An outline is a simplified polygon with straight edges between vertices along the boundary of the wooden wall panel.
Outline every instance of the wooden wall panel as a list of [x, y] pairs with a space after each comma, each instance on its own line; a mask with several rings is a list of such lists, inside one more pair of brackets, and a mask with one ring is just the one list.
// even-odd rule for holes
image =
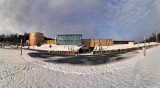
[[35, 45], [40, 44], [44, 43], [44, 38], [43, 33], [35, 32], [31, 32], [29, 36], [29, 44], [32, 46], [37, 46]]
[[54, 40], [47, 40], [46, 44], [56, 44], [56, 41]]
[[113, 40], [111, 39], [83, 39], [82, 42], [83, 45], [86, 45], [91, 47], [95, 47], [96, 45], [107, 46], [113, 46]]

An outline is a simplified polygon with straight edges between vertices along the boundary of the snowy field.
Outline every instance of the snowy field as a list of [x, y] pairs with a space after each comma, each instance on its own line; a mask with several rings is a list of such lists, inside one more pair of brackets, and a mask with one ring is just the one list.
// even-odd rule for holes
[[[39, 46], [41, 47], [33, 46], [35, 47], [31, 46], [30, 45], [29, 49], [41, 50], [50, 51], [71, 51], [78, 52], [78, 50], [82, 47], [84, 46], [78, 46], [74, 45], [76, 46], [66, 45], [60, 45], [52, 44], [48, 45], [50, 44], [45, 44], [43, 45]], [[129, 49], [133, 48], [144, 47], [145, 45], [144, 43], [139, 43], [141, 44], [127, 45], [122, 45], [124, 44], [120, 45], [108, 46], [102, 46], [102, 51], [112, 50], [125, 49]], [[151, 46], [156, 45], [160, 43], [152, 42], [150, 43], [146, 43], [146, 45], [147, 46], [153, 45]], [[97, 45], [95, 46], [93, 51], [98, 51], [99, 51], [100, 47]], [[93, 52], [91, 53], [86, 53], [89, 55], [93, 55]], [[22, 47], [28, 49], [28, 46], [27, 46]], [[48, 47], [51, 45], [52, 47]], [[85, 55], [87, 54], [82, 54]], [[19, 47], [20, 49], [20, 46]]]
[[[41, 47], [33, 46], [35, 47], [31, 46], [30, 45], [29, 49], [44, 50], [53, 51], [73, 51], [77, 52], [82, 46], [78, 46], [74, 45], [76, 46], [67, 45], [63, 45], [49, 44], [45, 44], [43, 45], [39, 46]], [[28, 46], [24, 46], [26, 47], [22, 47], [24, 48], [28, 48]], [[51, 47], [48, 46], [52, 45], [51, 46]], [[20, 46], [19, 45], [19, 47], [20, 47]]]
[[[160, 88], [160, 63], [159, 65], [160, 59], [160, 46], [149, 49], [147, 49], [147, 56], [143, 56], [143, 50], [131, 52], [114, 56], [106, 56], [102, 55], [97, 57], [97, 59], [108, 60], [106, 59], [114, 60], [117, 58], [123, 58], [120, 60], [108, 63], [104, 61], [102, 61], [106, 63], [102, 63], [96, 62], [99, 64], [91, 64], [95, 61], [83, 61], [88, 59], [82, 59], [81, 63], [82, 62], [85, 62], [82, 64], [78, 64], [68, 63], [64, 61], [61, 61], [65, 63], [58, 63], [46, 61], [47, 60], [56, 60], [69, 59], [74, 57], [64, 56], [48, 56], [44, 54], [40, 57], [35, 55], [36, 52], [32, 51], [24, 50], [22, 56], [20, 56], [20, 50], [6, 49], [4, 49], [0, 48], [0, 88]], [[89, 59], [94, 58], [91, 56], [86, 56], [84, 57]], [[101, 58], [106, 58], [104, 59]]]
[[[123, 45], [121, 45], [107, 46], [102, 46], [102, 51], [111, 50], [125, 49], [133, 48], [140, 47], [144, 47], [145, 45], [144, 43], [139, 43], [141, 44], [128, 45], [123, 44], [125, 45], [121, 44]], [[152, 42], [150, 43], [146, 43], [146, 45], [147, 46], [159, 44], [160, 43]], [[99, 46], [95, 46], [94, 50], [92, 51], [99, 51]]]

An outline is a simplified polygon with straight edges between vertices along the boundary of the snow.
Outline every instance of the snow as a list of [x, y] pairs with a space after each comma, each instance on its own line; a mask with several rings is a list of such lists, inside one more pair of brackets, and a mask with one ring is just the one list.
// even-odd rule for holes
[[[76, 65], [65, 63], [51, 63], [45, 62], [41, 60], [42, 58], [34, 58], [29, 56], [28, 53], [33, 53], [36, 51], [23, 50], [23, 54], [21, 57], [20, 52], [20, 50], [6, 49], [4, 49], [0, 48], [0, 88], [54, 88], [159, 88], [160, 86], [160, 63], [159, 65], [160, 59], [160, 53], [159, 55], [160, 50], [160, 46], [149, 49], [147, 49], [147, 55], [143, 57], [143, 51], [141, 50], [122, 54], [121, 55], [116, 57], [120, 57], [122, 56], [127, 57], [126, 59], [109, 63], [107, 63], [96, 65]], [[54, 59], [58, 59], [62, 58], [62, 56], [55, 56]], [[42, 59], [47, 59], [46, 57]]]
[[[133, 48], [140, 47], [144, 47], [145, 45], [144, 43], [139, 43], [141, 44], [128, 45], [121, 45], [107, 46], [102, 46], [102, 51], [111, 50], [125, 49]], [[146, 45], [146, 46], [159, 44], [160, 43], [152, 42], [150, 43], [146, 43]], [[92, 51], [98, 51], [99, 50], [99, 46], [95, 46], [94, 50]]]
[[[77, 52], [82, 46], [78, 46], [74, 45], [70, 46], [72, 45], [60, 45], [52, 44], [48, 45], [50, 44], [46, 44], [42, 45], [40, 47], [34, 46], [30, 46], [30, 49], [43, 50], [47, 50], [60, 51], [73, 51]], [[22, 47], [24, 48], [28, 48], [28, 46], [24, 46], [26, 47]], [[53, 47], [50, 48], [49, 46], [51, 45]]]
[[[34, 46], [30, 46], [29, 49], [41, 50], [50, 51], [71, 51], [78, 52], [78, 50], [82, 47], [84, 46], [69, 45], [62, 45], [50, 44], [45, 44], [43, 45], [39, 46], [41, 47]], [[112, 50], [125, 49], [136, 48], [140, 47], [144, 47], [145, 45], [144, 43], [139, 43], [141, 44], [128, 45], [124, 45], [126, 44], [122, 45], [124, 44], [120, 45], [106, 46], [102, 46], [102, 51]], [[146, 46], [155, 45], [159, 44], [160, 43], [152, 42], [151, 43], [147, 43], [146, 42]], [[97, 45], [96, 45], [93, 51], [99, 51], [100, 47]], [[81, 54], [79, 55], [93, 55], [93, 52], [89, 53]], [[22, 47], [27, 49], [29, 47], [27, 46]], [[51, 45], [53, 47], [50, 48], [49, 46]]]

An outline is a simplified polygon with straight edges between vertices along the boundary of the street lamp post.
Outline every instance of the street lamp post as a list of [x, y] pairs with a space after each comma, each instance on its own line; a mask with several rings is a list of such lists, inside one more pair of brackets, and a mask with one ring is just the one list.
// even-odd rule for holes
[[22, 54], [22, 38], [21, 40], [21, 56]]
[[144, 35], [144, 56], [146, 56], [146, 39]]

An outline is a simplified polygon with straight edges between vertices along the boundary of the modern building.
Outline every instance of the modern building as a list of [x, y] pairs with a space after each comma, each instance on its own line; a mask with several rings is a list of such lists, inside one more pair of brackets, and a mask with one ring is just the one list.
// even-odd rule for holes
[[114, 43], [114, 45], [134, 45], [135, 41], [113, 41]]
[[56, 44], [59, 45], [78, 45], [78, 46], [82, 45], [82, 34], [65, 34], [63, 35], [57, 35], [56, 40]]
[[56, 40], [54, 39], [52, 40], [46, 40], [46, 42], [44, 43], [49, 44], [56, 44]]
[[113, 46], [113, 40], [111, 39], [82, 39], [82, 45], [91, 47], [95, 47], [96, 45], [107, 46]]
[[37, 32], [31, 32], [29, 35], [29, 42], [28, 40], [29, 44], [29, 45], [34, 46], [36, 46], [40, 44], [44, 43], [44, 37], [43, 33]]

